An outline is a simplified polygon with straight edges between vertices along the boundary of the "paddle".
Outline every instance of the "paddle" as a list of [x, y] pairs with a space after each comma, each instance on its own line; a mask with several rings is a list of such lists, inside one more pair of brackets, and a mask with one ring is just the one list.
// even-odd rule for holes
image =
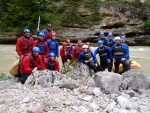
[[40, 23], [40, 17], [39, 15], [38, 22], [37, 33], [37, 40], [38, 38], [39, 31]]

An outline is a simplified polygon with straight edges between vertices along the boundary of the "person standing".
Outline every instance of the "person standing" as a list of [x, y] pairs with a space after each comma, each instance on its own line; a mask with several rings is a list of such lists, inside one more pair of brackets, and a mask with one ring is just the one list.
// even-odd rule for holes
[[65, 66], [65, 62], [67, 62], [68, 58], [68, 52], [69, 52], [67, 47], [67, 43], [65, 42], [62, 43], [62, 48], [60, 50], [60, 54], [63, 66]]
[[98, 41], [101, 40], [103, 41], [103, 45], [106, 45], [108, 41], [108, 38], [105, 37], [105, 33], [104, 32], [100, 32], [100, 37]]
[[72, 42], [68, 39], [69, 40], [66, 40], [68, 52], [67, 56], [69, 60], [72, 60], [72, 56], [73, 46], [69, 43]]
[[101, 69], [99, 66], [96, 58], [92, 52], [88, 50], [88, 46], [87, 45], [83, 45], [82, 47], [83, 49], [83, 53], [82, 51], [79, 55], [79, 60], [78, 58], [79, 62], [80, 62], [87, 65], [87, 66], [93, 70], [94, 70], [95, 73], [102, 70]]
[[112, 54], [114, 59], [115, 73], [119, 73], [119, 66], [121, 62], [123, 64], [123, 68], [124, 72], [129, 70], [129, 64], [127, 60], [128, 54], [128, 49], [126, 45], [122, 43], [121, 44], [121, 39], [119, 36], [115, 37], [116, 44], [112, 47]]
[[54, 53], [55, 55], [55, 56], [59, 57], [59, 45], [57, 41], [55, 40], [56, 38], [56, 33], [54, 33], [56, 32], [52, 33], [52, 39], [50, 40], [51, 39], [47, 40], [47, 41], [49, 48], [49, 53]]
[[109, 49], [110, 51], [110, 63], [108, 65], [108, 71], [111, 72], [112, 71], [113, 63], [112, 49], [112, 46], [115, 44], [115, 40], [113, 39], [113, 35], [110, 31], [110, 33], [108, 33], [108, 41], [106, 45]]
[[107, 46], [103, 45], [103, 41], [101, 40], [99, 40], [98, 43], [98, 49], [97, 47], [95, 51], [94, 52], [95, 57], [98, 53], [99, 54], [100, 60], [100, 64], [103, 70], [103, 71], [108, 67], [108, 69], [110, 72], [110, 68], [109, 70], [110, 66], [109, 68], [108, 65], [110, 65], [110, 52]]
[[16, 51], [20, 57], [20, 61], [22, 61], [22, 59], [24, 56], [25, 55], [32, 52], [33, 44], [34, 40], [31, 36], [30, 31], [29, 29], [24, 29], [23, 33], [24, 31], [24, 36], [22, 36], [17, 39], [16, 46]]
[[45, 35], [42, 31], [41, 33], [40, 31], [38, 40], [35, 40], [33, 43], [33, 47], [39, 47], [40, 51], [40, 53], [39, 53], [42, 58], [42, 61], [45, 61], [48, 56], [49, 52], [49, 48], [47, 42], [44, 41]]
[[82, 51], [82, 40], [78, 40], [77, 45], [73, 48], [72, 55], [73, 60], [74, 59], [78, 59], [79, 55]]
[[39, 54], [40, 53], [40, 49], [37, 47], [33, 47], [32, 52], [31, 54], [26, 54], [22, 60], [20, 67], [20, 72], [21, 76], [20, 81], [23, 85], [24, 84], [26, 80], [31, 74], [32, 73], [36, 72], [38, 70], [42, 70], [40, 69], [44, 70], [45, 68], [45, 67], [42, 62], [42, 59]]

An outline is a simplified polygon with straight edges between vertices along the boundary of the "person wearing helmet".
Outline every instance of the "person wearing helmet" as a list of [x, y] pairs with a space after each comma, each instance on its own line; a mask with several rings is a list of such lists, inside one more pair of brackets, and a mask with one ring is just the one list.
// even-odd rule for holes
[[49, 48], [49, 54], [51, 52], [55, 53], [55, 56], [59, 57], [59, 45], [57, 41], [55, 40], [56, 38], [56, 33], [54, 31], [52, 34], [52, 39], [50, 40], [51, 39], [47, 40], [47, 41]]
[[38, 40], [35, 40], [33, 43], [33, 47], [37, 47], [36, 46], [40, 48], [40, 54], [42, 58], [42, 61], [46, 61], [45, 60], [48, 56], [49, 52], [49, 48], [47, 42], [44, 41], [45, 35], [43, 32], [40, 32], [38, 38]]
[[108, 47], [104, 45], [103, 46], [103, 41], [101, 40], [98, 41], [98, 46], [94, 52], [95, 57], [98, 53], [99, 54], [100, 62], [101, 68], [102, 66], [103, 71], [108, 67], [109, 72], [110, 70], [108, 65], [110, 64], [110, 51]]
[[113, 39], [113, 35], [110, 31], [108, 34], [108, 41], [106, 45], [109, 49], [110, 51], [110, 63], [108, 65], [108, 71], [111, 72], [112, 71], [113, 63], [112, 49], [112, 47], [115, 43], [115, 40]]
[[[46, 41], [50, 39], [51, 41], [52, 37], [52, 36], [54, 32], [52, 29], [52, 25], [50, 24], [48, 24], [47, 27], [48, 28], [41, 31], [42, 32], [45, 34], [45, 39], [44, 40]], [[39, 30], [38, 31], [39, 33]]]
[[66, 66], [64, 65], [65, 63], [66, 61], [67, 63], [68, 58], [68, 52], [67, 43], [65, 42], [62, 43], [62, 48], [60, 50], [60, 54], [62, 61], [63, 66]]
[[25, 54], [31, 53], [32, 51], [34, 39], [31, 37], [30, 30], [28, 29], [24, 29], [23, 34], [24, 32], [24, 36], [22, 36], [17, 39], [16, 46], [16, 51], [20, 57], [20, 61], [21, 61]]
[[33, 53], [25, 55], [23, 59], [22, 60], [20, 67], [20, 72], [21, 76], [20, 81], [23, 85], [24, 84], [26, 80], [31, 74], [32, 73], [36, 72], [38, 70], [42, 70], [40, 69], [44, 70], [45, 68], [44, 64], [42, 63], [42, 59], [40, 55], [39, 56], [40, 51], [39, 47], [33, 47], [32, 52]]
[[99, 41], [100, 40], [104, 41], [103, 42], [103, 45], [106, 45], [108, 41], [108, 39], [109, 38], [105, 37], [105, 33], [104, 32], [100, 32], [99, 36], [100, 35]]
[[68, 53], [67, 55], [69, 60], [72, 60], [72, 56], [73, 46], [69, 43], [71, 42], [68, 38], [66, 41], [67, 45]]
[[90, 67], [93, 71], [94, 70], [95, 73], [99, 71], [100, 71], [100, 69], [98, 65], [97, 59], [96, 58], [92, 52], [88, 50], [88, 46], [87, 45], [84, 45], [82, 46], [83, 50], [84, 51], [79, 54], [79, 60], [78, 58], [79, 62], [86, 64], [88, 67], [89, 65], [89, 69]]
[[112, 47], [112, 54], [114, 59], [115, 73], [119, 73], [119, 66], [121, 62], [123, 64], [123, 68], [124, 72], [129, 70], [129, 65], [127, 61], [128, 53], [128, 49], [125, 44], [121, 43], [121, 39], [118, 35], [117, 37], [115, 37], [116, 44]]
[[82, 40], [78, 40], [77, 45], [73, 48], [72, 55], [73, 60], [74, 59], [78, 59], [79, 55], [82, 51]]
[[121, 38], [121, 43], [125, 44], [127, 47], [128, 53], [127, 51], [128, 56], [127, 54], [127, 60], [129, 60], [130, 56], [129, 51], [129, 47], [127, 43], [125, 41], [126, 37], [127, 36], [123, 35], [119, 38]]
[[92, 51], [91, 44], [90, 42], [86, 42], [87, 47], [88, 45], [88, 50]]
[[50, 52], [48, 56], [47, 63], [46, 64], [46, 68], [49, 70], [55, 71], [59, 71], [60, 69], [59, 63], [57, 59], [55, 59], [55, 53], [51, 52]]

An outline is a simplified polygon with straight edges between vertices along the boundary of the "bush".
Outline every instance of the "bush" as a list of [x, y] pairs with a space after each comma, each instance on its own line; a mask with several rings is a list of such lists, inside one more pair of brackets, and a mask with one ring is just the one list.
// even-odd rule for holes
[[11, 78], [9, 77], [5, 74], [5, 73], [1, 73], [0, 76], [0, 81], [2, 80], [6, 80]]

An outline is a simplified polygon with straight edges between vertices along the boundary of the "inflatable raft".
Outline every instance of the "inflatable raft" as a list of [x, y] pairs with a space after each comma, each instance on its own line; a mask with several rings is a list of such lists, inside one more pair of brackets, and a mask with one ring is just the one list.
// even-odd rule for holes
[[19, 59], [15, 61], [14, 62], [11, 66], [9, 71], [11, 75], [15, 76], [16, 78], [18, 76], [18, 72], [19, 64]]
[[[130, 66], [130, 70], [134, 69], [139, 70], [141, 70], [141, 65], [135, 61], [129, 61]], [[120, 64], [119, 69], [119, 73], [122, 73], [123, 71], [123, 66], [124, 65]], [[115, 67], [113, 65], [112, 71], [115, 71]]]

